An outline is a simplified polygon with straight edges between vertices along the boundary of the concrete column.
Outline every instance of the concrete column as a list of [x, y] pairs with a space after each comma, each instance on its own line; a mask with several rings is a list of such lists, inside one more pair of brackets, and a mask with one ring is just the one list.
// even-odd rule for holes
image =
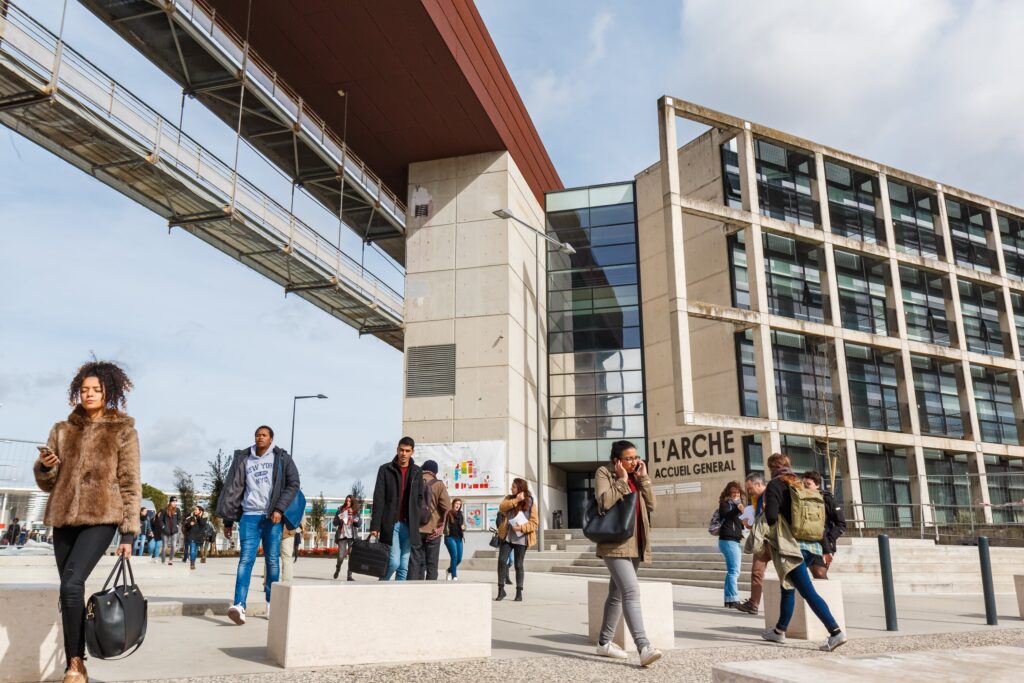
[[969, 467], [969, 473], [975, 475], [971, 487], [972, 504], [977, 508], [981, 508], [983, 522], [990, 525], [993, 521], [991, 505], [991, 499], [988, 487], [984, 457], [984, 453], [976, 452], [970, 460]]
[[750, 290], [751, 309], [761, 313], [761, 323], [753, 329], [753, 338], [760, 416], [769, 419], [770, 431], [763, 436], [767, 436], [767, 442], [762, 444], [767, 456], [781, 451], [781, 441], [778, 426], [778, 413], [771, 339], [771, 330], [767, 318], [771, 313], [768, 303], [765, 263], [756, 174], [756, 164], [751, 130], [748, 125], [737, 137], [741, 193], [743, 209], [751, 213], [753, 218], [751, 225], [746, 228], [745, 243], [748, 282]]
[[945, 261], [951, 264], [955, 264], [955, 258], [948, 221], [948, 216], [945, 204], [945, 196], [942, 185], [936, 185], [936, 197], [939, 213], [939, 220], [936, 227], [945, 249]]
[[680, 191], [680, 175], [676, 142], [676, 113], [670, 98], [662, 98], [659, 102], [659, 134], [666, 251], [668, 282], [668, 296], [671, 340], [674, 368], [674, 393], [677, 424], [693, 424], [694, 402], [691, 365], [689, 322], [687, 308], [687, 286], [684, 251], [683, 216], [679, 203]]

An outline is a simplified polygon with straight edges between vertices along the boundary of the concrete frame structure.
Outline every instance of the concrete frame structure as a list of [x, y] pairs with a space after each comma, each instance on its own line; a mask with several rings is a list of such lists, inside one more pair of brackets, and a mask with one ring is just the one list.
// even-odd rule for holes
[[[661, 162], [637, 175], [644, 318], [649, 437], [651, 441], [689, 427], [733, 429], [746, 434], [762, 434], [764, 453], [779, 452], [783, 433], [823, 439], [824, 425], [780, 419], [777, 408], [771, 333], [776, 330], [808, 335], [833, 342], [836, 351], [833, 385], [839, 387], [838, 422], [831, 435], [846, 445], [840, 467], [845, 478], [859, 478], [855, 442], [862, 441], [912, 449], [911, 473], [919, 475], [911, 492], [923, 526], [932, 522], [925, 472], [925, 448], [970, 454], [971, 474], [978, 474], [971, 501], [978, 507], [990, 503], [984, 455], [1024, 458], [1023, 446], [982, 442], [970, 365], [983, 366], [1014, 377], [1015, 415], [1023, 414], [1024, 365], [1013, 322], [1012, 293], [1024, 292], [1024, 282], [1008, 277], [996, 212], [1020, 219], [1023, 210], [701, 106], [666, 96], [658, 101]], [[820, 248], [823, 255], [821, 287], [835, 319], [818, 324], [771, 313], [767, 298], [762, 234], [774, 233]], [[821, 211], [821, 225], [811, 228], [760, 214], [753, 145], [755, 138], [813, 155], [817, 180], [812, 194]], [[897, 353], [901, 359], [899, 385], [903, 432], [854, 428], [843, 341]], [[844, 328], [838, 318], [840, 307], [833, 248], [864, 255], [888, 264], [887, 301], [894, 309], [897, 327], [889, 337]], [[826, 158], [878, 178], [885, 243], [868, 243], [831, 232], [824, 169]], [[918, 416], [911, 353], [958, 364], [965, 438], [922, 434]], [[886, 179], [893, 179], [934, 192], [940, 210], [936, 230], [945, 244], [944, 260], [932, 260], [897, 250]], [[899, 269], [903, 264], [939, 275], [949, 283], [946, 307], [956, 332], [949, 347], [908, 339]], [[1009, 339], [1007, 358], [968, 351], [957, 283], [960, 279], [998, 289], [1001, 294], [1000, 319], [1004, 337]], [[947, 196], [987, 208], [991, 222], [987, 246], [998, 258], [998, 270], [990, 274], [955, 263], [945, 202]], [[740, 417], [735, 361], [706, 351], [744, 328], [753, 332], [760, 416]], [[731, 306], [725, 238], [744, 230], [751, 309]], [[738, 142], [742, 210], [724, 205], [719, 146], [734, 137]], [[708, 125], [711, 129], [681, 149], [676, 150], [676, 117]], [[863, 504], [859, 487], [850, 487], [847, 502], [857, 508]], [[734, 379], [715, 389], [713, 379], [728, 370]], [[983, 507], [986, 522], [991, 522], [991, 508]]]

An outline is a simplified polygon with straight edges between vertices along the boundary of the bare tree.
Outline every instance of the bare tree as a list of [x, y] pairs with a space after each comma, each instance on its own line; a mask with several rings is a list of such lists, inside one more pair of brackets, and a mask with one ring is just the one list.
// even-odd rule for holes
[[215, 515], [220, 495], [229, 472], [231, 463], [231, 458], [225, 455], [220, 448], [216, 457], [208, 462], [208, 472], [206, 477], [208, 482], [208, 513], [216, 531], [220, 533], [222, 529], [222, 520]]
[[816, 419], [821, 426], [820, 435], [814, 438], [814, 450], [818, 460], [826, 463], [830, 491], [834, 492], [840, 453], [843, 446], [842, 440], [837, 438], [836, 416], [837, 412], [835, 405], [836, 398], [833, 388], [833, 380], [837, 365], [835, 346], [831, 343], [821, 341], [814, 345], [811, 356], [815, 385]]
[[314, 540], [314, 547], [319, 547], [321, 540], [321, 531], [325, 532], [326, 504], [322, 491], [318, 497], [313, 499], [308, 517], [309, 528]]
[[174, 486], [179, 493], [180, 505], [182, 512], [182, 518], [191, 514], [196, 504], [196, 492], [194, 479], [192, 475], [188, 473], [180, 467], [176, 467], [173, 472]]
[[352, 485], [349, 495], [352, 497], [354, 509], [357, 515], [360, 514], [365, 503], [365, 490], [361, 480], [356, 480]]

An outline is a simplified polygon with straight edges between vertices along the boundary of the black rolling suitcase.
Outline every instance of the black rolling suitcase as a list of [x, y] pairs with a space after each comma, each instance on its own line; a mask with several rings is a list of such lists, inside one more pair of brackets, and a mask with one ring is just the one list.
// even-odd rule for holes
[[383, 577], [387, 571], [390, 552], [390, 547], [377, 541], [361, 540], [356, 540], [351, 549], [348, 558], [350, 572], [371, 576], [378, 579]]

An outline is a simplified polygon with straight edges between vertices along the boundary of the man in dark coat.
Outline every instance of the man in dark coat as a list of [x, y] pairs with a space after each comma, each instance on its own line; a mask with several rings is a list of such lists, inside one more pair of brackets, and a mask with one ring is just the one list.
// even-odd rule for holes
[[422, 470], [412, 459], [416, 442], [406, 435], [399, 442], [395, 459], [379, 467], [374, 490], [370, 535], [391, 547], [387, 572], [380, 580], [388, 582], [394, 575], [397, 581], [407, 580], [410, 555], [413, 547], [422, 544], [418, 531], [421, 524], [422, 496]]

